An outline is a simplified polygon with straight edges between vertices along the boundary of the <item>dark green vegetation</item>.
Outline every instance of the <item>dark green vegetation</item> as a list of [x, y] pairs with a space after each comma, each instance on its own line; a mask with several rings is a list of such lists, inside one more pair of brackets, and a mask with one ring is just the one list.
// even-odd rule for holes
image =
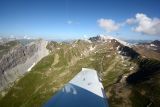
[[148, 59], [137, 59], [136, 61], [139, 66], [139, 67], [138, 71], [134, 73], [127, 78], [127, 82], [131, 84], [134, 84], [149, 80], [152, 76], [160, 73], [160, 61], [156, 60]]
[[114, 85], [110, 86], [110, 91], [111, 95], [109, 98], [109, 102], [111, 106], [112, 107], [117, 107], [120, 105], [126, 105], [130, 107], [147, 107], [145, 106], [154, 107], [159, 107], [160, 103], [160, 65], [160, 61], [152, 59], [148, 59], [138, 58], [137, 59], [133, 59], [132, 62], [134, 62], [138, 65], [137, 66], [136, 70], [132, 73], [130, 73], [126, 80], [127, 84], [123, 84], [123, 82], [117, 81]]
[[148, 79], [137, 84], [126, 83], [124, 77], [125, 76], [131, 75], [135, 72], [139, 72], [141, 68], [145, 68], [145, 70], [152, 67], [159, 66], [159, 62], [155, 61], [147, 60], [133, 60], [129, 57], [132, 55], [137, 57], [137, 54], [131, 50], [127, 48], [121, 48], [121, 51], [126, 51], [124, 54], [129, 51], [128, 57], [123, 56], [117, 53], [117, 47], [120, 44], [108, 43], [99, 43], [95, 42], [91, 43], [85, 41], [79, 40], [72, 43], [64, 43], [50, 42], [47, 47], [50, 51], [50, 54], [42, 59], [33, 69], [17, 82], [15, 84], [4, 97], [0, 99], [0, 107], [37, 107], [41, 106], [49, 99], [70, 80], [80, 71], [82, 67], [86, 67], [96, 69], [101, 77], [107, 95], [109, 99], [109, 103], [111, 107], [121, 107], [125, 106], [128, 107], [132, 106], [137, 107], [142, 107], [148, 105], [152, 100], [155, 101], [154, 104], [156, 107], [160, 101], [159, 97], [160, 93], [159, 92], [160, 84], [158, 75], [152, 75], [152, 82]]
[[134, 73], [127, 78], [127, 82], [130, 84], [132, 84], [132, 93], [130, 98], [133, 103], [133, 107], [141, 107], [145, 106], [150, 105], [150, 107], [158, 107], [160, 104], [160, 61], [152, 59], [137, 59], [137, 62], [139, 66], [139, 69]]

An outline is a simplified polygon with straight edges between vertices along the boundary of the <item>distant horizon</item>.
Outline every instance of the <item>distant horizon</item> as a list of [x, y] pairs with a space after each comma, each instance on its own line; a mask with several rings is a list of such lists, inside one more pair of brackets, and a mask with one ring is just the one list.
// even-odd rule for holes
[[135, 39], [130, 39], [120, 38], [115, 35], [114, 36], [110, 35], [101, 34], [97, 34], [95, 35], [91, 35], [86, 37], [74, 38], [65, 38], [67, 39], [63, 38], [46, 38], [38, 36], [35, 37], [31, 36], [26, 37], [24, 34], [24, 36], [20, 35], [22, 36], [13, 36], [13, 34], [11, 38], [11, 36], [4, 36], [0, 35], [0, 39], [3, 38], [18, 39], [27, 39], [25, 40], [29, 39], [28, 40], [38, 39], [42, 39], [52, 41], [66, 41], [79, 40], [83, 40], [88, 39], [92, 37], [95, 37], [101, 35], [107, 36], [111, 36], [121, 40], [128, 41], [132, 40], [130, 41], [134, 40], [132, 41], [136, 40], [134, 41], [149, 41], [160, 40], [160, 37], [159, 39], [155, 38], [148, 39], [144, 38], [146, 39], [137, 39], [133, 38]]

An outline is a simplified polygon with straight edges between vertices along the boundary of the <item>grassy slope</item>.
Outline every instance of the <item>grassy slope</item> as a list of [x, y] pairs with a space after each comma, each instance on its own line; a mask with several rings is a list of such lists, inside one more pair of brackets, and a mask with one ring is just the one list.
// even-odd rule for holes
[[[101, 47], [98, 43], [98, 47], [93, 52], [89, 52], [89, 47], [92, 45], [92, 46], [97, 45], [97, 44], [90, 44], [82, 41], [79, 41], [74, 43], [75, 47], [72, 47], [71, 44], [63, 43], [58, 43], [54, 42], [50, 43], [47, 47], [51, 50], [51, 53], [40, 61], [32, 70], [16, 83], [14, 87], [10, 89], [9, 93], [3, 98], [0, 101], [0, 107], [38, 107], [42, 105], [61, 88], [70, 80], [80, 71], [82, 67], [86, 67], [96, 69], [99, 73], [103, 80], [103, 84], [106, 92], [109, 97], [109, 102], [110, 106], [116, 107], [117, 105], [122, 106], [124, 106], [123, 103], [125, 100], [118, 96], [114, 89], [118, 88], [114, 86], [122, 75], [131, 71], [130, 68], [132, 67], [136, 67], [136, 63], [127, 59], [128, 60], [123, 60], [120, 55], [116, 54], [115, 51], [110, 49], [107, 45], [102, 45]], [[138, 90], [138, 86], [133, 85], [133, 89], [130, 95], [126, 99], [131, 101], [133, 105], [134, 106], [141, 107], [141, 102], [139, 101], [144, 101], [144, 103], [148, 101], [148, 99], [140, 94], [139, 95], [140, 92], [135, 90]], [[124, 90], [127, 88], [122, 87], [123, 89], [120, 88], [119, 91], [122, 91], [121, 94], [124, 94], [129, 91]], [[145, 85], [141, 85], [144, 87], [141, 87], [143, 90]], [[154, 90], [158, 90], [159, 88], [158, 87]], [[148, 88], [147, 86], [146, 89]]]
[[[104, 87], [108, 87], [107, 86], [112, 84], [117, 81], [117, 77], [118, 77], [129, 70], [126, 70], [129, 68], [130, 64], [126, 66], [120, 62], [122, 60], [120, 56], [116, 54], [115, 53], [114, 51], [104, 50], [98, 51], [96, 54], [95, 52], [89, 53], [90, 52], [83, 53], [84, 51], [88, 51], [89, 49], [90, 44], [86, 43], [81, 42], [83, 41], [79, 41], [76, 43], [78, 47], [71, 47], [71, 45], [53, 43], [52, 45], [47, 47], [49, 48], [58, 48], [60, 49], [53, 50], [53, 52], [49, 55], [41, 60], [26, 76], [19, 80], [14, 87], [10, 89], [9, 93], [3, 98], [0, 101], [0, 106], [3, 107], [38, 107], [42, 105], [62, 87], [66, 83], [71, 79], [80, 71], [82, 67], [86, 67], [93, 68], [100, 72], [102, 75]], [[107, 57], [110, 53], [112, 57]], [[123, 62], [127, 64], [130, 62]], [[82, 52], [84, 55], [81, 56]]]
[[128, 78], [127, 79], [127, 84], [125, 84], [125, 85], [119, 82], [119, 81], [109, 87], [108, 88], [111, 95], [109, 98], [109, 102], [111, 107], [127, 106], [128, 107], [145, 107], [148, 105], [150, 105], [150, 107], [159, 107], [160, 103], [160, 76], [160, 61], [151, 59], [142, 59], [140, 58], [132, 61], [138, 64], [136, 72], [130, 74]]
[[160, 61], [152, 59], [140, 59], [136, 61], [139, 65], [139, 69], [136, 73], [132, 74], [129, 78], [130, 81], [129, 82], [132, 86], [132, 92], [130, 98], [132, 102], [132, 106], [135, 107], [140, 106], [138, 107], [143, 107], [149, 105], [151, 106], [149, 107], [159, 107], [160, 103], [160, 71]]

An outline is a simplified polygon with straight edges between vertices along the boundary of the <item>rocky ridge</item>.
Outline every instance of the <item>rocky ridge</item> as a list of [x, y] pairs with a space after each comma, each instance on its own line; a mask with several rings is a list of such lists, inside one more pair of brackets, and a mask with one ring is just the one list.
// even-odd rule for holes
[[31, 70], [32, 65], [34, 65], [39, 61], [45, 56], [48, 55], [48, 50], [46, 48], [48, 42], [43, 40], [37, 40], [35, 41], [30, 43], [24, 46], [20, 44], [19, 44], [12, 49], [6, 54], [4, 54], [0, 60], [0, 91], [2, 91], [2, 90], [12, 86], [15, 80], [19, 78], [19, 77], [24, 75], [25, 73], [29, 71], [29, 67]]

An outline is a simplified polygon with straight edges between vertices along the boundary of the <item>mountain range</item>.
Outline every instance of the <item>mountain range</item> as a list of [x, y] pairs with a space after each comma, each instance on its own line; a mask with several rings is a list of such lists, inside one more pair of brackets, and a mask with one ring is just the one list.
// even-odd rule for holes
[[108, 98], [109, 106], [112, 107], [159, 107], [160, 103], [160, 41], [158, 40], [153, 41], [149, 42], [138, 43], [134, 44], [123, 41], [114, 37], [102, 35], [97, 35], [99, 36], [91, 37], [88, 39], [82, 39], [65, 42], [48, 41], [40, 39], [36, 40], [11, 40], [0, 43], [0, 107], [37, 107], [41, 106], [49, 99], [59, 90], [81, 70], [81, 68], [91, 68], [97, 70], [102, 79], [103, 87], [104, 85], [105, 92]]

